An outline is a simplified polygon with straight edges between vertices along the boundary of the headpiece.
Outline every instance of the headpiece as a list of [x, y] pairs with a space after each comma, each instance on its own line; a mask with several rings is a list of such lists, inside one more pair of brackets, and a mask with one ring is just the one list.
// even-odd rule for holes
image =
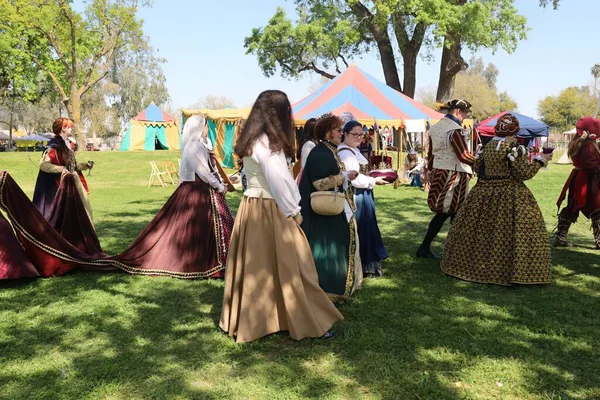
[[410, 155], [414, 155], [418, 154], [416, 150], [413, 148], [411, 148], [408, 153]]
[[331, 112], [327, 112], [329, 113], [326, 113], [317, 118], [317, 122], [330, 117], [334, 116]]
[[355, 120], [351, 120], [351, 121], [346, 122], [343, 128], [343, 132], [346, 133], [347, 133], [351, 130], [356, 127], [361, 127], [362, 129], [362, 124], [359, 122]]
[[444, 103], [436, 103], [436, 110], [451, 110], [455, 109], [468, 110], [472, 107], [471, 103], [463, 99], [455, 99]]
[[593, 117], [586, 117], [579, 119], [576, 125], [576, 135], [584, 139], [588, 138], [592, 140], [596, 140], [600, 135], [600, 120]]
[[352, 113], [348, 111], [345, 111], [347, 112], [343, 112], [340, 116], [340, 119], [345, 123], [355, 120], [355, 119]]
[[513, 136], [517, 134], [520, 130], [520, 126], [519, 121], [515, 115], [507, 113], [502, 115], [498, 118], [497, 122], [494, 128], [496, 136], [503, 137]]

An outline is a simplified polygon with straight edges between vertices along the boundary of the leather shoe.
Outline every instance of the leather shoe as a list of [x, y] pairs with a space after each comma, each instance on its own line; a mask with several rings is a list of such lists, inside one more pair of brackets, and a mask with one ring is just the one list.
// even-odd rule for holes
[[443, 258], [435, 254], [429, 249], [426, 250], [419, 247], [416, 252], [416, 257], [419, 258], [439, 259]]

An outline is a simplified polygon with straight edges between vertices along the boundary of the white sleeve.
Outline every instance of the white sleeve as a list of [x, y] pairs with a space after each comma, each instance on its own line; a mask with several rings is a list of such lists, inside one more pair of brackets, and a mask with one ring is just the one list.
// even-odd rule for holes
[[303, 146], [301, 152], [301, 166], [303, 169], [305, 165], [309, 154], [314, 147], [316, 147], [316, 145], [311, 141], [307, 141]]
[[187, 157], [181, 162], [188, 162], [192, 167], [200, 179], [219, 192], [223, 192], [225, 187], [223, 183], [213, 174], [209, 167], [210, 157], [207, 149], [200, 142], [196, 142], [187, 154]]
[[261, 140], [257, 140], [253, 148], [253, 152], [252, 157], [257, 161], [266, 180], [270, 191], [277, 205], [283, 214], [287, 217], [293, 216], [300, 212], [300, 194], [297, 186], [290, 172], [284, 155], [281, 151], [274, 153]]
[[[341, 160], [344, 164], [347, 171], [360, 171], [360, 165], [356, 157], [352, 151], [345, 150], [343, 151], [339, 151], [338, 154]], [[351, 182], [353, 187], [361, 189], [372, 189], [375, 185], [375, 178], [373, 178], [363, 174], [358, 174], [358, 176]]]

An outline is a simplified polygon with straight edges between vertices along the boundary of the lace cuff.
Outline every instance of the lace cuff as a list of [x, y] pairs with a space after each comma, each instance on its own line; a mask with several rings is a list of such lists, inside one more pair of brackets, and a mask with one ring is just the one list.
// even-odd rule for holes
[[337, 175], [332, 175], [319, 180], [313, 182], [313, 185], [317, 190], [322, 191], [332, 189], [337, 187], [343, 184], [347, 178], [341, 173]]

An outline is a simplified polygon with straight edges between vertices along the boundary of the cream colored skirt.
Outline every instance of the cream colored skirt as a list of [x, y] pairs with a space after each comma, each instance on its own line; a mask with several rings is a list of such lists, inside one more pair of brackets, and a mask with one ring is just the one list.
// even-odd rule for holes
[[249, 342], [278, 331], [289, 331], [289, 335], [296, 341], [307, 337], [319, 337], [329, 330], [333, 324], [343, 318], [323, 290], [319, 287], [317, 274], [309, 245], [301, 228], [290, 218], [284, 217], [273, 199], [244, 197], [239, 207], [235, 222], [226, 265], [224, 298], [220, 324], [221, 329], [240, 342]]

